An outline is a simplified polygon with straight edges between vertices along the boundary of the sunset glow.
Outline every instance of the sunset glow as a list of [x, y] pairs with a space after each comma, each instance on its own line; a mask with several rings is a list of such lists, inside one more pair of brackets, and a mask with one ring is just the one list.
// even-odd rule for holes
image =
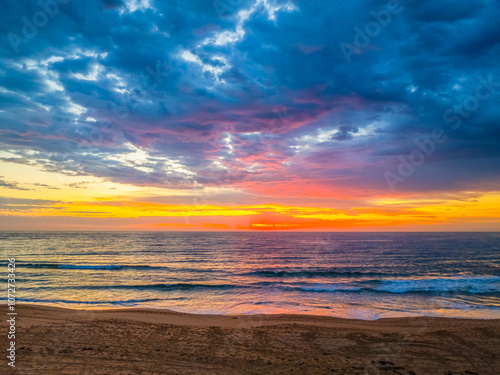
[[0, 227], [5, 230], [189, 230], [220, 231], [238, 230], [379, 231], [494, 231], [500, 229], [500, 187], [498, 133], [500, 71], [495, 57], [499, 47], [487, 35], [499, 35], [487, 27], [499, 8], [494, 2], [460, 3], [455, 13], [442, 16], [441, 10], [415, 2], [401, 2], [366, 46], [356, 46], [356, 33], [381, 12], [388, 12], [386, 4], [365, 6], [374, 12], [358, 12], [358, 7], [347, 3], [255, 0], [216, 13], [210, 1], [187, 7], [171, 2], [90, 2], [77, 11], [99, 21], [94, 24], [82, 24], [75, 15], [75, 3], [62, 4], [35, 36], [23, 39], [22, 17], [39, 9], [35, 2], [25, 8], [11, 3], [0, 58]]

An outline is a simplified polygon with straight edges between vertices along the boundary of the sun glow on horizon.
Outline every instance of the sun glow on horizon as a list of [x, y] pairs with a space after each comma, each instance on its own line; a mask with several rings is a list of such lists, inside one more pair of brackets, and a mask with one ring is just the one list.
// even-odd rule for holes
[[[305, 198], [295, 200], [299, 205], [270, 203], [262, 204], [245, 204], [246, 196], [234, 199], [230, 204], [219, 201], [227, 193], [234, 194], [235, 190], [222, 188], [193, 190], [156, 188], [114, 183], [92, 177], [67, 175], [55, 172], [40, 171], [35, 166], [19, 166], [3, 169], [4, 186], [0, 187], [2, 198], [0, 212], [3, 218], [3, 228], [11, 229], [8, 218], [50, 219], [46, 229], [86, 228], [97, 220], [102, 229], [173, 230], [248, 230], [252, 231], [275, 230], [381, 230], [416, 230], [424, 228], [454, 228], [458, 230], [473, 228], [482, 223], [488, 229], [494, 228], [500, 216], [500, 194], [495, 192], [466, 192], [452, 196], [444, 194], [440, 197], [417, 196], [386, 197], [363, 199], [349, 205], [350, 199], [342, 199], [347, 204], [342, 207], [335, 203], [326, 201], [320, 206], [312, 204]], [[271, 202], [273, 197], [259, 196], [260, 200]], [[40, 182], [32, 183], [33, 175]], [[74, 219], [80, 224], [71, 224]]]

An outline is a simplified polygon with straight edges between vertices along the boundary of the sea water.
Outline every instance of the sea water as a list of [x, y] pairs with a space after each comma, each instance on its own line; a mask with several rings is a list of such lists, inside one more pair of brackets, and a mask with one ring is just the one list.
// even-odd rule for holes
[[500, 318], [500, 233], [421, 233], [197, 232], [0, 232], [0, 264], [7, 269], [8, 258], [16, 258], [16, 301], [75, 308], [112, 308], [125, 307], [164, 308], [176, 311], [209, 314], [243, 314], [276, 313], [311, 314], [360, 319], [422, 315], [477, 318]]

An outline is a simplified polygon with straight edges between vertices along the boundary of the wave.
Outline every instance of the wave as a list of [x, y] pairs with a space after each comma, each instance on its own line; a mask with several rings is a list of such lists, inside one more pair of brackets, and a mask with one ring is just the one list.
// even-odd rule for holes
[[272, 282], [259, 282], [245, 285], [235, 284], [213, 284], [191, 283], [168, 283], [125, 285], [113, 285], [81, 286], [76, 288], [87, 289], [135, 289], [143, 290], [154, 289], [168, 291], [186, 291], [198, 289], [215, 290], [250, 289], [259, 290], [272, 290], [333, 293], [337, 292], [352, 293], [368, 292], [375, 293], [391, 293], [395, 294], [412, 293], [430, 294], [445, 293], [484, 294], [500, 293], [500, 277], [496, 276], [486, 277], [459, 277], [415, 279], [382, 279], [360, 280], [343, 283], [323, 283], [309, 284], [305, 282], [292, 283]]
[[160, 283], [156, 284], [116, 285], [95, 285], [73, 286], [55, 288], [51, 287], [39, 287], [34, 289], [66, 289], [89, 290], [103, 290], [118, 289], [141, 290], [148, 290], [153, 289], [169, 291], [178, 290], [210, 289], [225, 290], [223, 289], [251, 288], [248, 286], [230, 284], [207, 284], [185, 283], [179, 283], [169, 284]]
[[213, 290], [226, 291], [233, 291], [237, 289], [258, 290], [263, 292], [280, 290], [292, 292], [347, 293], [379, 293], [402, 294], [451, 294], [500, 295], [500, 277], [468, 277], [433, 279], [394, 279], [358, 281], [345, 283], [324, 283], [308, 284], [304, 282], [300, 283], [262, 282], [244, 285], [234, 284], [174, 283], [107, 285], [89, 285], [58, 287], [41, 287], [33, 289], [67, 289], [90, 290], [109, 290], [113, 289], [130, 290], [155, 290], [168, 292], [173, 291]]
[[129, 268], [130, 269], [153, 269], [166, 268], [162, 267], [143, 265], [101, 265], [97, 264], [93, 265], [81, 265], [69, 264], [47, 263], [16, 263], [16, 267], [21, 268], [49, 269], [61, 269], [100, 270], [117, 270]]
[[308, 278], [319, 277], [330, 277], [334, 278], [341, 277], [365, 277], [396, 276], [398, 275], [385, 273], [373, 272], [345, 271], [321, 270], [284, 270], [280, 271], [274, 270], [260, 270], [258, 271], [249, 272], [242, 275], [249, 276], [272, 277], [282, 278], [289, 277], [304, 277]]
[[105, 304], [118, 305], [122, 305], [135, 304], [147, 302], [159, 301], [162, 300], [157, 298], [149, 299], [137, 299], [106, 301], [77, 301], [73, 300], [53, 299], [47, 299], [25, 298], [17, 298], [16, 300], [20, 302], [24, 302], [47, 303], [55, 303], [74, 304], [97, 305]]
[[183, 290], [206, 289], [227, 289], [244, 288], [244, 286], [237, 285], [231, 284], [202, 284], [180, 283], [173, 284], [157, 284], [135, 285], [131, 285], [115, 286], [115, 288], [134, 289], [151, 289], [174, 290]]
[[380, 281], [380, 285], [374, 289], [378, 291], [396, 293], [421, 292], [437, 293], [450, 292], [479, 294], [482, 293], [500, 293], [500, 277], [496, 276], [487, 276], [485, 277], [463, 277], [441, 278], [413, 279], [404, 280], [399, 279], [391, 280], [384, 280]]
[[461, 277], [439, 278], [415, 279], [382, 279], [362, 281], [353, 283], [317, 284], [309, 286], [284, 286], [285, 289], [309, 292], [364, 292], [387, 293], [401, 294], [406, 293], [428, 293], [432, 294], [443, 293], [492, 294], [500, 294], [500, 277], [496, 276], [487, 276], [485, 277]]

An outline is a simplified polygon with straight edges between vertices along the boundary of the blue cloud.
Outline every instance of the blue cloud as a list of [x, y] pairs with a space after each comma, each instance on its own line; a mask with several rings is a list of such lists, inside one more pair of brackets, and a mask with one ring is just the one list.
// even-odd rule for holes
[[[382, 0], [357, 0], [352, 2], [272, 0], [224, 1], [161, 1], [133, 0], [92, 2], [59, 0], [42, 0], [45, 7], [34, 1], [2, 3], [0, 19], [0, 148], [46, 168], [72, 174], [93, 175], [119, 182], [190, 188], [213, 184], [244, 187], [253, 181], [284, 181], [291, 175], [335, 186], [358, 184], [370, 189], [387, 189], [384, 172], [396, 172], [401, 159], [415, 150], [415, 140], [429, 136], [435, 128], [445, 129], [447, 138], [413, 175], [397, 186], [402, 190], [464, 189], [470, 186], [498, 187], [498, 143], [500, 139], [499, 110], [500, 5], [494, 1], [400, 1], [397, 12], [388, 13], [390, 3]], [[146, 152], [140, 162], [132, 163], [123, 155]], [[477, 87], [482, 85], [482, 100], [477, 97]], [[347, 57], [342, 45], [352, 46]]]

